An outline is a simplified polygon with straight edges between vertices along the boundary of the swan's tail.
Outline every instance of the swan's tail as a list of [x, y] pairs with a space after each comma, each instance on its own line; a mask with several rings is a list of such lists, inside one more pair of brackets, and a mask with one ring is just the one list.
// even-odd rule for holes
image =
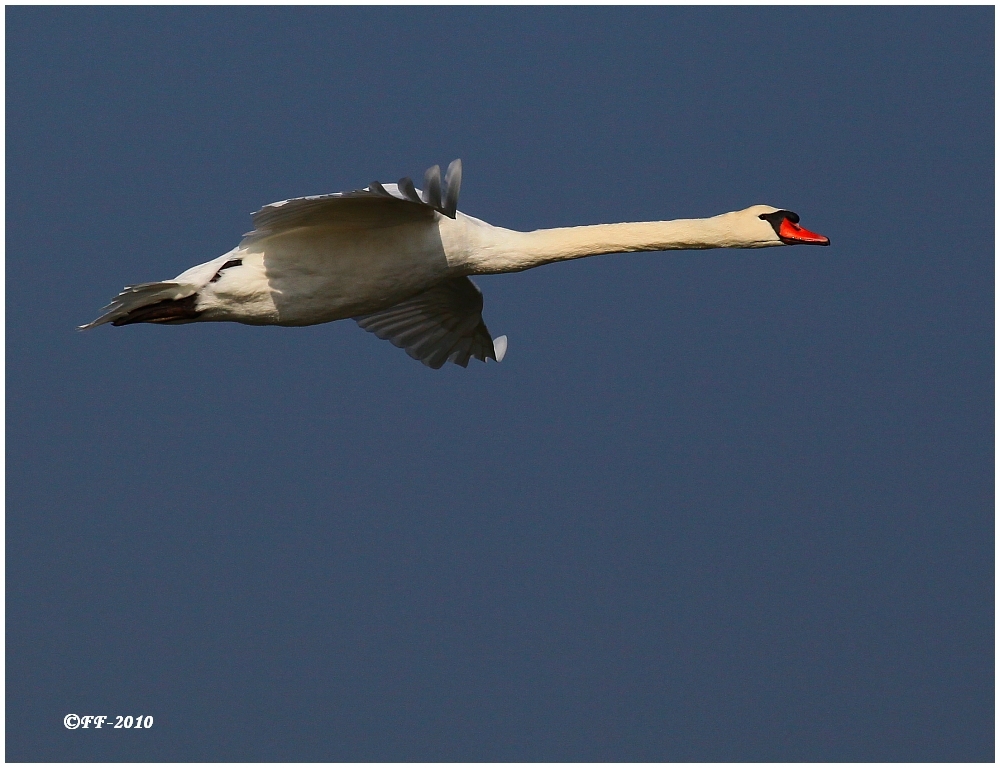
[[198, 288], [191, 284], [166, 281], [128, 286], [104, 308], [104, 313], [93, 321], [85, 325], [79, 326], [79, 330], [85, 330], [99, 326], [109, 322], [116, 326], [140, 322], [166, 323], [192, 321], [201, 313], [195, 309]]

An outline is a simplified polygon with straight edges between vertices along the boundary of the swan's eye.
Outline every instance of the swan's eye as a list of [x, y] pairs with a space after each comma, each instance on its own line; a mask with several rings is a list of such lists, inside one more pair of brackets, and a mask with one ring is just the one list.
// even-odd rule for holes
[[761, 214], [760, 213], [759, 218], [768, 222], [775, 226], [779, 226], [781, 221], [786, 218], [795, 224], [799, 223], [800, 219], [799, 215], [792, 211], [786, 210], [780, 210], [769, 213]]
[[786, 210], [779, 210], [770, 213], [760, 214], [759, 218], [770, 223], [776, 234], [780, 235], [780, 231], [782, 223], [787, 220], [793, 224], [798, 224], [799, 220], [799, 216], [794, 212]]

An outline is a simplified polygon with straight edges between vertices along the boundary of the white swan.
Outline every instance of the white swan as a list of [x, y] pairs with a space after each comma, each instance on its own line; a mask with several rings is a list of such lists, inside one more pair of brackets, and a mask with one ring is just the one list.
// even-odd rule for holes
[[521, 232], [496, 227], [456, 211], [462, 164], [458, 159], [450, 164], [442, 185], [439, 166], [427, 170], [422, 193], [405, 177], [396, 185], [374, 183], [362, 190], [274, 202], [252, 215], [254, 230], [246, 235], [238, 247], [212, 261], [191, 268], [172, 280], [126, 287], [86, 329], [111, 322], [115, 326], [141, 322], [176, 324], [201, 321], [233, 321], [248, 324], [302, 326], [349, 318], [434, 369], [449, 361], [466, 367], [470, 358], [502, 360], [506, 349], [506, 336], [492, 339], [482, 319], [483, 296], [468, 275], [514, 272], [558, 261], [606, 253], [715, 248], [757, 248], [801, 243], [829, 245], [829, 239], [799, 227], [797, 214], [763, 204], [705, 219], [595, 225]]

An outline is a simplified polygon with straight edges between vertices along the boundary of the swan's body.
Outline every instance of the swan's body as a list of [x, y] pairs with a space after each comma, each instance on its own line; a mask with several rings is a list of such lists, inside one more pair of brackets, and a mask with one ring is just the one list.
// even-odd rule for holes
[[127, 287], [88, 328], [109, 322], [119, 326], [136, 322], [179, 323], [202, 321], [234, 321], [248, 324], [302, 326], [355, 317], [363, 328], [404, 348], [410, 355], [435, 368], [450, 360], [464, 366], [471, 357], [502, 359], [507, 339], [492, 340], [481, 317], [482, 297], [467, 276], [519, 271], [558, 261], [605, 253], [714, 248], [761, 248], [795, 243], [829, 244], [827, 239], [797, 227], [797, 215], [764, 204], [706, 219], [600, 225], [518, 232], [490, 225], [456, 210], [461, 167], [458, 161], [451, 164], [442, 189], [439, 169], [431, 168], [425, 178], [425, 192], [419, 194], [407, 178], [394, 185], [377, 184], [355, 192], [296, 199], [270, 205], [253, 215], [254, 228], [236, 248], [214, 260], [189, 269], [173, 280]]

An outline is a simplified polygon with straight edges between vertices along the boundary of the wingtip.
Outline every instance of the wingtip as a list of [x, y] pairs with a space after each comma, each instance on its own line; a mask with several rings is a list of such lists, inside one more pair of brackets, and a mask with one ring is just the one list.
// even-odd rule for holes
[[456, 218], [457, 212], [457, 206], [462, 176], [462, 163], [461, 159], [455, 159], [449, 165], [445, 175], [444, 184], [444, 198], [442, 212], [447, 216], [452, 219]]
[[499, 364], [504, 359], [508, 346], [508, 339], [506, 335], [501, 335], [493, 340], [495, 359]]
[[424, 202], [417, 193], [415, 186], [411, 178], [407, 177], [402, 177], [397, 183], [397, 187], [404, 198], [411, 202], [419, 204], [424, 204]]
[[441, 191], [441, 174], [439, 165], [434, 165], [425, 171], [423, 195], [424, 202], [437, 210], [441, 210], [442, 206]]

